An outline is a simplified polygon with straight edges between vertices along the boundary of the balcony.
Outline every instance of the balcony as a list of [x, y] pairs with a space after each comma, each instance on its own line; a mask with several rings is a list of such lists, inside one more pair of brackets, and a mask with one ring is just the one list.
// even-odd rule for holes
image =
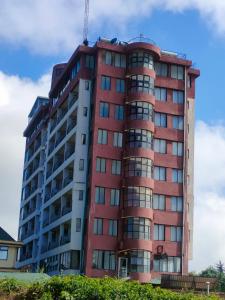
[[66, 235], [62, 237], [61, 236], [60, 245], [64, 245], [68, 243], [70, 243], [70, 235]]
[[51, 223], [60, 218], [61, 217], [61, 213], [60, 212], [56, 214], [52, 214], [50, 217], [50, 223]]
[[56, 126], [57, 124], [57, 120], [56, 119], [52, 119], [50, 128], [50, 132], [52, 132]]
[[67, 214], [68, 213], [72, 211], [72, 206], [64, 206], [62, 209], [62, 216]]
[[59, 134], [56, 139], [55, 143], [55, 147], [57, 147], [58, 144], [63, 140], [66, 135], [66, 131], [64, 132]]
[[46, 217], [43, 221], [43, 227], [47, 226], [48, 224], [49, 226], [49, 217]]
[[59, 240], [53, 240], [55, 241], [51, 241], [48, 246], [48, 250], [54, 249], [55, 248], [59, 246]]
[[51, 198], [51, 194], [52, 193], [49, 192], [45, 193], [45, 196], [44, 201], [46, 202]]
[[78, 96], [78, 92], [74, 92], [73, 95], [68, 104], [68, 109], [69, 109], [75, 104], [77, 100], [79, 95]]
[[68, 149], [65, 153], [65, 160], [69, 158], [75, 151], [74, 152], [74, 148], [71, 147], [71, 149]]
[[73, 177], [71, 176], [67, 176], [66, 178], [65, 176], [63, 183], [63, 187], [67, 186], [67, 185], [73, 181]]

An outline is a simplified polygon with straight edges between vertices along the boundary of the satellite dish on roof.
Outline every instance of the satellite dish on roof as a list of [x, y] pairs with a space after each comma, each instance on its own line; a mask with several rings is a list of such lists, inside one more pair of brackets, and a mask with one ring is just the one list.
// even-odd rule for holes
[[117, 38], [113, 38], [110, 42], [112, 43], [110, 44], [115, 44], [117, 42]]

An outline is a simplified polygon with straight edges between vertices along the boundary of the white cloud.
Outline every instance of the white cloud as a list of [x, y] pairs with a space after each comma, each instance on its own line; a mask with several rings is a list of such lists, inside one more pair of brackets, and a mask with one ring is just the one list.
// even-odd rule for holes
[[195, 144], [195, 207], [194, 230], [194, 260], [190, 265], [190, 269], [198, 271], [216, 263], [220, 260], [225, 261], [225, 245], [224, 241], [225, 235], [225, 192], [224, 194], [225, 186], [225, 128], [222, 124], [211, 125], [198, 121], [196, 127]]
[[38, 95], [46, 96], [50, 87], [50, 75], [45, 75], [35, 82], [27, 78], [20, 78], [16, 76], [8, 76], [1, 72], [0, 73], [0, 134], [1, 138], [0, 157], [0, 197], [1, 201], [0, 218], [0, 225], [15, 237], [17, 236], [18, 216], [19, 210], [22, 175], [23, 159], [25, 144], [25, 140], [22, 135], [27, 123], [27, 116], [32, 106], [34, 101]]
[[[25, 0], [21, 1], [17, 0], [1, 0], [0, 15], [0, 40], [6, 41], [14, 45], [27, 47], [36, 53], [58, 53], [64, 51], [69, 52], [73, 51], [75, 46], [82, 41], [83, 18], [84, 12], [84, 0]], [[224, 36], [225, 34], [225, 0], [145, 0], [141, 1], [137, 0], [90, 0], [90, 24], [89, 29], [92, 34], [97, 35], [106, 28], [108, 33], [115, 35], [116, 32], [122, 32], [124, 36], [130, 33], [127, 25], [129, 21], [135, 22], [141, 17], [146, 16], [150, 16], [152, 11], [157, 8], [174, 12], [179, 13], [189, 9], [197, 10], [204, 20], [210, 26], [213, 33], [216, 32]]]

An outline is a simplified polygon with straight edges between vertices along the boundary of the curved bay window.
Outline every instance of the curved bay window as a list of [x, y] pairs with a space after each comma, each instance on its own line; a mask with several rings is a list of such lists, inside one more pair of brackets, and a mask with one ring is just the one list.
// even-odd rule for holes
[[146, 177], [151, 178], [152, 176], [152, 174], [153, 164], [151, 159], [139, 157], [129, 157], [125, 162], [125, 176], [129, 176]]
[[125, 237], [131, 239], [135, 239], [150, 240], [150, 219], [139, 217], [129, 217], [124, 219], [124, 231]]
[[127, 133], [127, 145], [131, 148], [145, 148], [152, 149], [153, 141], [153, 136], [151, 131], [143, 129], [129, 129]]
[[124, 206], [127, 207], [137, 207], [148, 208], [152, 208], [152, 189], [145, 187], [137, 187], [131, 186], [126, 188], [125, 193]]
[[129, 80], [129, 84], [128, 89], [130, 92], [137, 93], [142, 92], [140, 93], [154, 94], [154, 79], [151, 77], [147, 75], [131, 75]]
[[129, 55], [129, 67], [145, 67], [151, 69], [153, 69], [153, 56], [150, 54], [146, 52], [140, 51], [136, 51]]
[[150, 271], [150, 253], [149, 251], [139, 250], [133, 250], [128, 252], [130, 269], [130, 272], [136, 272], [145, 273], [149, 273]]
[[139, 101], [135, 101], [128, 104], [128, 118], [131, 120], [142, 120], [153, 121], [153, 107], [150, 103], [146, 102]]

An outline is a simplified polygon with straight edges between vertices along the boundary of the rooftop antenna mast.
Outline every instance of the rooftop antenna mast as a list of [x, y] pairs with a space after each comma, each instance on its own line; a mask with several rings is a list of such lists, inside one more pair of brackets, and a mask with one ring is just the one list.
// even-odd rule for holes
[[84, 45], [88, 45], [88, 41], [87, 39], [88, 33], [88, 29], [89, 13], [89, 0], [85, 0], [85, 4], [84, 19], [83, 35], [83, 41]]

